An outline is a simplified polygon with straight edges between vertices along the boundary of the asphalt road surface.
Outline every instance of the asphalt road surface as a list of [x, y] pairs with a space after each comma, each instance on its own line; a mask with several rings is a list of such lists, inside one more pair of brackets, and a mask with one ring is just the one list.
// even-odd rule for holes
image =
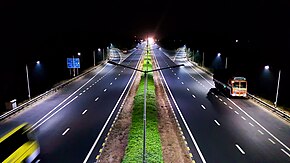
[[176, 68], [162, 70], [161, 73], [165, 87], [167, 88], [167, 93], [176, 116], [181, 127], [193, 157], [196, 162], [221, 162], [225, 163], [250, 162], [286, 162], [290, 163], [290, 125], [277, 117], [262, 107], [258, 105], [249, 99], [245, 98], [228, 98], [215, 89], [212, 76], [206, 73], [193, 64], [187, 61], [184, 49], [180, 49], [173, 53], [169, 53], [155, 44], [152, 49], [154, 49], [154, 55], [160, 68], [184, 64], [184, 66]]

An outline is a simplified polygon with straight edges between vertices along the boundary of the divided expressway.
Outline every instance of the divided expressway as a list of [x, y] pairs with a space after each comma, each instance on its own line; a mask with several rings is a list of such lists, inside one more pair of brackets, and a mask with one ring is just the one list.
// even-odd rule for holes
[[[195, 162], [220, 162], [224, 163], [251, 162], [286, 162], [290, 163], [290, 125], [249, 99], [237, 98], [228, 98], [215, 89], [212, 77], [185, 59], [185, 51], [180, 50], [173, 54], [167, 53], [155, 43], [152, 47], [153, 56], [159, 68], [169, 67], [181, 64], [185, 66], [172, 69], [166, 69], [159, 71], [163, 84], [166, 89], [173, 110], [185, 137]], [[38, 102], [18, 113], [0, 122], [0, 132], [3, 133], [23, 122], [28, 122], [36, 132], [41, 152], [38, 162], [71, 162], [94, 162], [109, 130], [135, 77], [136, 71], [131, 69], [106, 63], [87, 74], [77, 79], [54, 94]], [[132, 51], [126, 58], [115, 57], [111, 60], [126, 66], [136, 68], [140, 62], [145, 45], [141, 44], [139, 48]]]

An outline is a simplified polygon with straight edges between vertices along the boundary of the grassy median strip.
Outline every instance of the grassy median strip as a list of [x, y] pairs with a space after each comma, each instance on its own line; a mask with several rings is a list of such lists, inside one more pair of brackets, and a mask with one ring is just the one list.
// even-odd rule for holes
[[[157, 109], [155, 95], [155, 89], [153, 77], [153, 73], [147, 73], [147, 84], [146, 107], [146, 162], [151, 163], [161, 163], [163, 162], [161, 141], [158, 129], [158, 124]], [[129, 132], [128, 143], [123, 161], [121, 162], [125, 163], [138, 162], [142, 162], [143, 156], [143, 130], [144, 96], [144, 84], [145, 80], [144, 77], [144, 73], [143, 73], [138, 89], [137, 93], [134, 99], [134, 106], [132, 114], [132, 122], [131, 127]], [[148, 71], [152, 70], [152, 64], [150, 56], [144, 56], [143, 71]]]

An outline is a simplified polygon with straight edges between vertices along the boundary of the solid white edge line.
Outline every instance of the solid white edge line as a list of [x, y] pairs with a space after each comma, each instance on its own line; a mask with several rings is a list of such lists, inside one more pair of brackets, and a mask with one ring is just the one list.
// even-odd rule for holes
[[[64, 103], [75, 94], [84, 87], [92, 80], [102, 71], [104, 70], [107, 65], [105, 65], [98, 73], [91, 78], [84, 84], [75, 91], [69, 96], [55, 107], [40, 119], [35, 123], [31, 126], [31, 128], [35, 128], [32, 130], [36, 129], [38, 127], [33, 127], [35, 126], [46, 117], [59, 107]], [[38, 126], [40, 126], [39, 124]]]
[[277, 138], [270, 132], [258, 122], [253, 118], [246, 112], [231, 100], [228, 98], [227, 99], [241, 111], [246, 115], [259, 126], [266, 132], [271, 136], [284, 147], [289, 151], [290, 151], [289, 147], [287, 146]]
[[[246, 112], [231, 100], [228, 98], [226, 98], [238, 108], [245, 114], [253, 121], [258, 125], [271, 136], [277, 141], [284, 147], [289, 151], [290, 151], [289, 147], [287, 146], [281, 141], [277, 138], [270, 132], [264, 127], [260, 124]], [[212, 84], [206, 79], [198, 72], [197, 71], [193, 66], [191, 66], [194, 71], [195, 71], [204, 79], [212, 86], [214, 87], [214, 85]], [[230, 108], [231, 110], [231, 107]]]
[[[161, 74], [165, 84], [172, 99], [174, 103], [181, 118], [191, 138], [193, 143], [194, 143], [195, 146], [201, 159], [203, 163], [206, 163], [206, 161], [196, 141], [187, 124], [183, 116], [183, 115], [180, 110], [175, 100], [167, 83], [161, 70], [160, 72]], [[158, 61], [156, 60], [158, 62], [156, 62], [160, 68]]]
[[77, 96], [72, 99], [67, 103], [52, 114], [40, 123], [39, 124], [32, 127], [30, 128], [33, 130], [34, 130], [44, 123], [53, 116], [64, 108], [72, 102], [77, 98], [79, 97]]
[[[133, 71], [132, 75], [131, 76], [129, 81], [123, 91], [115, 106], [109, 116], [103, 127], [100, 132], [92, 146], [87, 155], [84, 161], [82, 162], [85, 163], [86, 163], [91, 155], [100, 138], [108, 123], [116, 109], [126, 90], [129, 85], [129, 84], [134, 76], [135, 73], [136, 75], [136, 71]], [[139, 65], [141, 58], [140, 56], [140, 58], [135, 68], [137, 68], [138, 64]]]

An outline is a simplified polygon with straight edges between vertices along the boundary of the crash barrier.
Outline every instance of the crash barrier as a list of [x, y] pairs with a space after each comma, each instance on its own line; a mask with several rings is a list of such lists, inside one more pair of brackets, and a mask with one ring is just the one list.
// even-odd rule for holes
[[[66, 81], [44, 93], [39, 95], [24, 103], [14, 108], [13, 109], [6, 112], [1, 115], [0, 116], [0, 121], [1, 121], [18, 112], [40, 100], [56, 92], [60, 89], [61, 89], [69, 84], [73, 81], [81, 77], [98, 68], [98, 66], [96, 67], [94, 67], [88, 70], [73, 78]], [[101, 66], [107, 62], [105, 61], [103, 61], [103, 62], [98, 65]]]
[[263, 105], [270, 109], [270, 110], [278, 115], [287, 121], [289, 121], [290, 123], [290, 114], [289, 116], [286, 112], [282, 111], [279, 109], [267, 103], [260, 99], [249, 93], [247, 93], [248, 97], [252, 99], [258, 103]]

